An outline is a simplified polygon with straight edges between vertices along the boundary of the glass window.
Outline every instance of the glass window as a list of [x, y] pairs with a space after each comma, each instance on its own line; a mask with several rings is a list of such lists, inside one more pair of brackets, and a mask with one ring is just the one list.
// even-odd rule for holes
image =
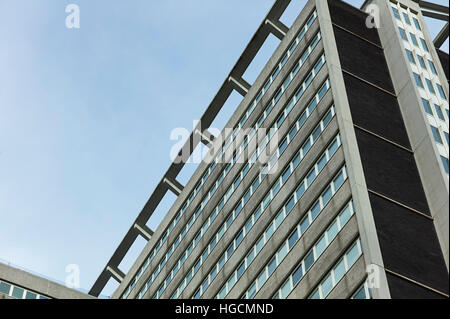
[[310, 186], [315, 179], [316, 177], [316, 172], [314, 168], [308, 175], [307, 178], [308, 186]]
[[431, 70], [433, 74], [437, 75], [437, 71], [433, 62], [429, 60], [428, 59], [428, 63], [430, 67], [430, 71]]
[[291, 287], [290, 289], [290, 281], [288, 280], [281, 289], [281, 298], [283, 299], [285, 298], [289, 295]]
[[274, 271], [277, 265], [276, 264], [276, 260], [275, 255], [269, 263], [267, 267], [268, 269], [268, 274], [271, 275]]
[[295, 271], [292, 276], [293, 283], [294, 287], [301, 279], [303, 275], [303, 271], [301, 263], [298, 268]]
[[418, 18], [417, 20], [414, 16], [413, 19], [414, 23], [416, 27], [420, 32], [422, 30], [420, 26], [420, 24], [418, 20]]
[[440, 120], [445, 121], [444, 115], [440, 106], [435, 104], [434, 104], [436, 112]]
[[437, 84], [437, 86], [439, 93], [442, 98], [442, 99], [447, 100], [447, 99], [442, 86], [439, 84]]
[[334, 273], [336, 282], [337, 282], [345, 275], [345, 271], [346, 272], [344, 259], [341, 259], [341, 260], [336, 266], [334, 269]]
[[432, 82], [428, 79], [426, 79], [427, 86], [430, 93], [435, 94], [434, 86], [433, 86]]
[[424, 107], [425, 110], [428, 114], [433, 116], [433, 115], [429, 101], [422, 98], [422, 100]]
[[325, 192], [324, 192], [322, 196], [323, 204], [324, 205], [326, 205], [331, 198], [332, 196], [332, 191], [331, 186], [328, 186], [328, 187]]
[[33, 293], [29, 291], [27, 291], [26, 294], [25, 299], [35, 299], [37, 298], [37, 294]]
[[443, 162], [444, 169], [447, 174], [449, 174], [449, 161], [446, 157], [442, 156], [441, 155], [442, 164]]
[[356, 243], [350, 250], [347, 254], [347, 263], [349, 268], [355, 263], [358, 258], [360, 254], [359, 251], [358, 246]]
[[344, 177], [342, 171], [335, 179], [333, 182], [335, 187], [335, 191], [336, 190], [342, 185], [344, 181]]
[[410, 33], [410, 37], [413, 44], [417, 47], [419, 47], [419, 46], [416, 36], [414, 34]]
[[421, 77], [416, 73], [413, 72], [413, 73], [416, 83], [418, 87], [423, 89], [424, 87]]
[[406, 41], [408, 41], [407, 36], [405, 30], [399, 27], [399, 31], [402, 39]]
[[426, 70], [426, 67], [425, 62], [422, 56], [418, 55], [419, 64], [420, 64], [422, 68]]
[[429, 52], [429, 50], [425, 40], [422, 38], [420, 38], [423, 49], [427, 52]]
[[410, 50], [406, 49], [406, 53], [408, 58], [410, 62], [411, 63], [415, 65], [416, 65], [416, 64], [413, 54]]
[[341, 227], [343, 227], [347, 222], [350, 219], [351, 215], [350, 206], [347, 206], [341, 214], [339, 218], [340, 218]]
[[304, 234], [307, 229], [308, 229], [309, 225], [310, 225], [308, 216], [305, 217], [307, 218], [304, 218], [300, 225], [300, 229], [302, 234]]
[[308, 271], [310, 267], [311, 267], [314, 262], [314, 254], [312, 250], [310, 252], [305, 259], [304, 263], [305, 265], [305, 270]]
[[292, 233], [288, 240], [289, 245], [289, 249], [292, 249], [293, 245], [294, 246], [298, 239], [298, 231], [296, 230], [295, 229], [294, 233]]
[[396, 19], [401, 20], [400, 17], [399, 12], [397, 8], [392, 7], [393, 13]]
[[339, 230], [338, 227], [337, 221], [334, 221], [334, 222], [330, 227], [327, 232], [329, 242], [331, 242], [336, 236]]
[[317, 217], [321, 210], [320, 203], [318, 200], [313, 207], [311, 209], [311, 215], [313, 220]]
[[10, 290], [11, 286], [11, 285], [4, 282], [0, 282], [0, 293], [2, 293], [8, 295], [9, 295]]
[[354, 295], [352, 298], [353, 299], [370, 299], [370, 298], [366, 293], [365, 286], [363, 285], [362, 287], [358, 289], [358, 290]]
[[22, 299], [23, 297], [24, 289], [14, 286], [13, 285], [12, 297], [19, 299]]
[[237, 276], [239, 279], [242, 275], [245, 269], [245, 261], [244, 263], [243, 261], [237, 270]]
[[432, 133], [436, 142], [442, 144], [443, 144], [443, 142], [439, 132], [438, 128], [434, 127], [435, 126], [430, 125], [431, 127]]
[[403, 12], [403, 16], [405, 21], [408, 25], [411, 25], [411, 22], [407, 13]]
[[321, 255], [326, 248], [326, 239], [324, 235], [317, 244], [316, 247], [316, 255], [317, 257]]
[[322, 294], [324, 297], [328, 295], [331, 291], [333, 287], [332, 277], [330, 273], [328, 276], [323, 282], [321, 286], [322, 288]]
[[303, 155], [304, 155], [308, 152], [311, 147], [311, 141], [309, 138], [308, 140], [304, 145], [302, 149]]

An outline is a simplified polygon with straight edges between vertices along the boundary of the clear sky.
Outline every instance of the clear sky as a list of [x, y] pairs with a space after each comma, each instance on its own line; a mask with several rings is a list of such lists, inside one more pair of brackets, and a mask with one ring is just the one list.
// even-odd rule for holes
[[[81, 287], [88, 291], [170, 164], [169, 152], [174, 143], [169, 138], [173, 128], [182, 127], [192, 130], [192, 120], [199, 119], [273, 3], [273, 0], [170, 0], [160, 1], [138, 0], [119, 1], [101, 0], [0, 0], [0, 258], [61, 281], [66, 280], [65, 266], [76, 263], [80, 268]], [[278, 40], [272, 35], [243, 78], [251, 83], [278, 44]], [[79, 4], [81, 12], [81, 29], [65, 28], [65, 6], [71, 3]], [[214, 125], [221, 128], [242, 98], [234, 92]], [[289, 10], [281, 19], [289, 27], [305, 1], [293, 0]], [[153, 230], [175, 197], [170, 194], [148, 224]], [[140, 240], [120, 267], [126, 271], [146, 242]], [[179, 180], [184, 184], [195, 166], [188, 165]], [[434, 36], [443, 23], [432, 23], [429, 29]], [[115, 286], [111, 283], [103, 293], [111, 294]], [[364, 1], [348, 1], [358, 7]]]

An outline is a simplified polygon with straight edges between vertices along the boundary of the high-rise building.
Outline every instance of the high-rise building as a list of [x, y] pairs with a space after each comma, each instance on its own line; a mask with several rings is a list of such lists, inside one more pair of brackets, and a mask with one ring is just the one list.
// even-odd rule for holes
[[[180, 157], [186, 159], [200, 142], [217, 150], [212, 163], [202, 162], [185, 186], [176, 181], [184, 161], [173, 162], [89, 292], [96, 297], [112, 277], [120, 283], [112, 298], [448, 298], [448, 245], [449, 229], [448, 124], [449, 118], [448, 55], [434, 47], [448, 34], [448, 26], [434, 42], [430, 37], [423, 15], [448, 19], [448, 9], [422, 1], [404, 0], [395, 1], [379, 0], [368, 1], [359, 9], [339, 0], [309, 0], [289, 29], [279, 19], [291, 1], [277, 0], [274, 4], [180, 152]], [[242, 76], [270, 33], [281, 39], [279, 45], [253, 84], [247, 83]], [[207, 130], [233, 90], [242, 94], [243, 99], [227, 124], [223, 140], [216, 138]], [[167, 192], [174, 192], [178, 197], [154, 233], [145, 225]], [[126, 275], [118, 267], [138, 235], [149, 241]], [[273, 129], [263, 136], [252, 131], [245, 138], [238, 134], [240, 129]], [[265, 166], [258, 163], [257, 158], [267, 153], [271, 156]], [[229, 148], [234, 152], [224, 164], [222, 160]], [[253, 140], [258, 140], [258, 148], [249, 152]], [[268, 147], [276, 142], [275, 149]]]

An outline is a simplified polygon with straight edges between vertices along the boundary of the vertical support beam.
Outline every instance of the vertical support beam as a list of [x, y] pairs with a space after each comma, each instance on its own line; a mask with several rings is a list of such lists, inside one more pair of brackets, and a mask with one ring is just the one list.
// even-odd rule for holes
[[283, 24], [283, 23], [278, 20], [279, 21], [273, 21], [269, 19], [266, 19], [265, 23], [269, 28], [271, 33], [275, 35], [278, 39], [283, 40], [289, 30], [289, 28]]
[[116, 267], [113, 267], [108, 265], [106, 269], [117, 282], [121, 283], [125, 277], [125, 274], [120, 270]]
[[248, 91], [251, 87], [251, 85], [245, 81], [245, 80], [240, 77], [239, 79], [236, 79], [232, 76], [230, 76], [228, 80], [231, 85], [233, 88], [234, 89], [243, 96], [245, 96], [248, 92]]
[[329, 9], [328, 5], [328, 1], [319, 0], [315, 0], [323, 43], [332, 90], [334, 102], [336, 109], [336, 115], [342, 140], [342, 145], [348, 172], [348, 177], [350, 184], [360, 236], [366, 266], [373, 265], [377, 267], [379, 271], [379, 288], [371, 290], [375, 299], [390, 299], [390, 293], [385, 270], [371, 205], [359, 150], [347, 95], [337, 46]]
[[174, 179], [169, 179], [166, 177], [164, 177], [163, 182], [168, 185], [169, 189], [176, 195], [179, 196], [184, 188], [179, 182]]
[[149, 241], [151, 237], [152, 237], [154, 232], [145, 225], [140, 225], [136, 223], [135, 222], [134, 227], [142, 237]]

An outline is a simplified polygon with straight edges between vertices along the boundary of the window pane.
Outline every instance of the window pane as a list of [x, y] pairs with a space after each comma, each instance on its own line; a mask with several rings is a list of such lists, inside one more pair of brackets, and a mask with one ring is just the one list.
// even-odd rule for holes
[[17, 287], [13, 287], [12, 296], [18, 299], [22, 299], [23, 297], [24, 289]]
[[356, 243], [347, 254], [347, 263], [349, 268], [355, 263], [359, 256], [359, 251], [358, 246]]
[[415, 65], [416, 64], [413, 54], [410, 50], [406, 49], [406, 53], [408, 58], [410, 62], [411, 63]]
[[431, 107], [428, 101], [422, 98], [422, 103], [423, 101], [424, 108], [426, 112], [427, 113], [431, 115], [433, 115], [431, 108]]
[[408, 41], [405, 30], [401, 28], [399, 28], [399, 31], [402, 39], [406, 41]]
[[341, 260], [338, 264], [334, 269], [334, 273], [336, 282], [338, 282], [344, 276], [346, 271], [345, 268], [345, 264], [344, 259], [341, 259]]
[[293, 245], [294, 246], [298, 239], [298, 232], [296, 229], [292, 235], [291, 233], [291, 237], [290, 235], [288, 242], [289, 242], [289, 249], [292, 249]]
[[431, 125], [432, 132], [435, 140], [438, 143], [443, 144], [443, 142], [438, 129], [435, 127]]
[[413, 16], [413, 20], [415, 25], [417, 29], [421, 31], [421, 29], [419, 21], [415, 18]]
[[326, 247], [326, 239], [324, 235], [317, 244], [316, 247], [316, 255], [319, 256], [322, 254]]
[[440, 106], [435, 104], [435, 109], [437, 114], [440, 120], [441, 119], [442, 121], [446, 121], [445, 120], [442, 110]]
[[333, 287], [332, 278], [331, 273], [325, 280], [322, 284], [322, 293], [325, 298], [328, 294], [329, 294]]
[[338, 232], [338, 225], [336, 220], [330, 227], [327, 234], [328, 234], [328, 239], [330, 243], [336, 236]]
[[419, 75], [415, 73], [413, 73], [414, 75], [415, 80], [418, 87], [423, 88], [424, 88], [423, 83]]
[[308, 271], [310, 267], [311, 267], [314, 262], [314, 255], [312, 250], [307, 256], [305, 259], [304, 263], [305, 265], [305, 271]]
[[2, 293], [8, 295], [9, 295], [11, 285], [4, 282], [0, 282], [0, 293]]
[[403, 12], [403, 16], [405, 21], [408, 25], [412, 25], [411, 24], [409, 17], [406, 13]]
[[301, 279], [303, 275], [303, 273], [302, 266], [300, 265], [293, 274], [292, 276], [293, 282], [294, 287]]

